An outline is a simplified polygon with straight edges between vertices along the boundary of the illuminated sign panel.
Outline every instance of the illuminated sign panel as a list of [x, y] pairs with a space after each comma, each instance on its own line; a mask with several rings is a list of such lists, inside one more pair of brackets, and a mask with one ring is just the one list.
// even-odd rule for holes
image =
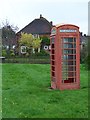
[[70, 32], [68, 33], [73, 32], [77, 32], [77, 30], [73, 29], [63, 29], [59, 31], [62, 32]]

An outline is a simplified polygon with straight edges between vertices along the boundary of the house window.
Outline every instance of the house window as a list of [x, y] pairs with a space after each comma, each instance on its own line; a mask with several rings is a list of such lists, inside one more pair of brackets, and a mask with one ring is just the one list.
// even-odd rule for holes
[[12, 48], [15, 49], [15, 45], [13, 45]]
[[21, 53], [24, 54], [26, 53], [26, 46], [21, 46]]
[[9, 46], [7, 44], [6, 48], [9, 49]]
[[49, 45], [49, 50], [51, 50], [51, 45]]
[[33, 34], [33, 38], [39, 38], [39, 35], [37, 34]]
[[44, 47], [44, 50], [48, 50], [48, 46], [46, 44]]

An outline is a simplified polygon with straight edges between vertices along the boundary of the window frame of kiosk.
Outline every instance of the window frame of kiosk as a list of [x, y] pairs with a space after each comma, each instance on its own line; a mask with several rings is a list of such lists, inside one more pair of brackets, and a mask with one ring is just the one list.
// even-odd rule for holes
[[[62, 48], [61, 46], [62, 54], [62, 60], [61, 58], [62, 64], [62, 83], [76, 83], [76, 37], [72, 37], [74, 36], [70, 37], [61, 37], [61, 44]], [[65, 52], [66, 50], [66, 54]]]

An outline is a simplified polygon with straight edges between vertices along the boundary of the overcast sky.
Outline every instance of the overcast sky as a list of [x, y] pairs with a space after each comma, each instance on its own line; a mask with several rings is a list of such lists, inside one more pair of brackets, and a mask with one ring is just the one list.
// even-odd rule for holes
[[66, 23], [74, 24], [80, 27], [80, 31], [87, 35], [88, 31], [88, 0], [0, 0], [0, 24], [7, 19], [9, 22], [9, 23], [19, 27], [19, 31], [21, 29], [31, 22], [36, 18], [39, 18], [40, 14], [48, 20], [51, 21], [53, 21], [53, 24]]

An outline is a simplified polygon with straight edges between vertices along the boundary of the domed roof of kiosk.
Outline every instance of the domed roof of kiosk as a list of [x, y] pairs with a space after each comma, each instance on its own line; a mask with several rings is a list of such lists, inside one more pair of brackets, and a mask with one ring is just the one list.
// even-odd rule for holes
[[59, 27], [65, 25], [75, 26], [75, 27], [79, 28], [77, 25], [71, 24], [59, 23], [61, 24], [57, 24], [54, 26]]

